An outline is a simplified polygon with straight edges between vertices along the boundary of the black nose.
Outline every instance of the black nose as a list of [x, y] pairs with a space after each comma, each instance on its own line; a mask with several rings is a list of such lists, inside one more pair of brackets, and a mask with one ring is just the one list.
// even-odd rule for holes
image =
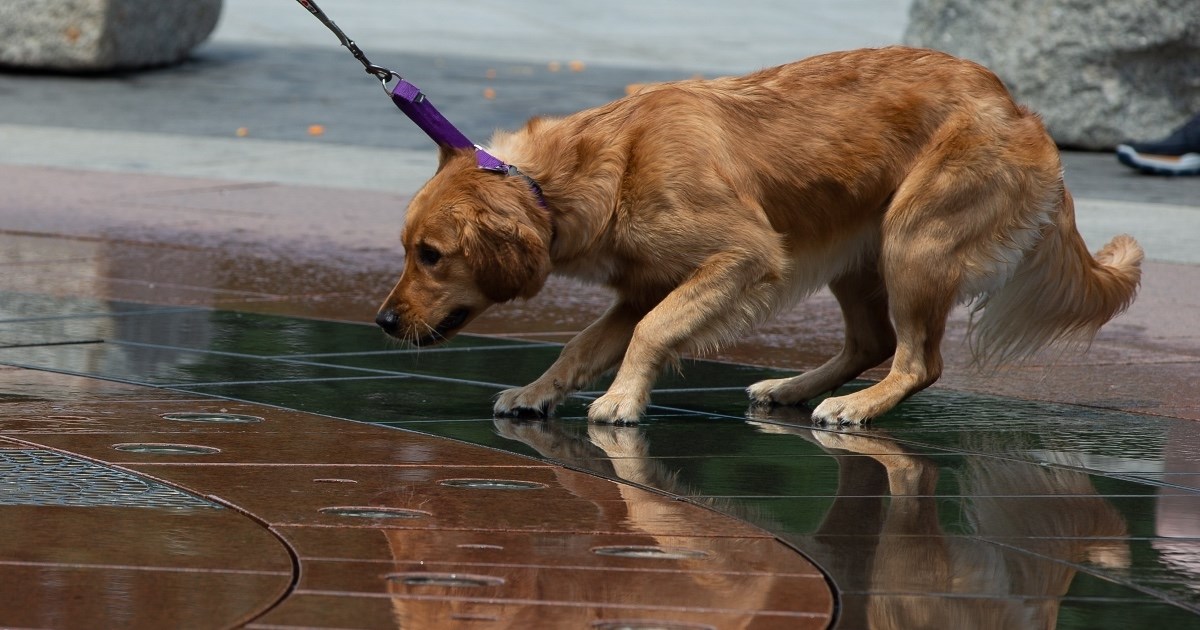
[[382, 328], [385, 332], [392, 333], [397, 329], [399, 322], [398, 314], [394, 310], [388, 309], [380, 310], [375, 320], [376, 324]]

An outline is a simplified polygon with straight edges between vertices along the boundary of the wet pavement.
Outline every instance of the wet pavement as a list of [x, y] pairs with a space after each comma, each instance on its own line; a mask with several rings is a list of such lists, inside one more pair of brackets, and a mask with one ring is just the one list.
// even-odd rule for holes
[[[539, 375], [565, 341], [604, 309], [606, 292], [554, 279], [535, 300], [495, 308], [448, 347], [416, 351], [395, 345], [368, 323], [402, 266], [397, 237], [406, 201], [432, 169], [433, 153], [320, 27], [301, 11], [283, 18], [251, 0], [229, 0], [218, 36], [183, 67], [140, 74], [87, 77], [0, 74], [0, 578], [0, 627], [634, 628], [1188, 627], [1200, 624], [1200, 258], [1200, 180], [1138, 177], [1105, 154], [1065, 153], [1068, 182], [1077, 197], [1081, 231], [1093, 246], [1124, 230], [1142, 239], [1149, 259], [1139, 301], [1102, 331], [1088, 354], [1042, 357], [986, 375], [968, 371], [962, 312], [951, 320], [943, 379], [864, 430], [812, 428], [805, 410], [749, 410], [743, 388], [758, 379], [813, 368], [839, 349], [841, 320], [834, 298], [823, 292], [719, 354], [660, 378], [649, 417], [638, 427], [589, 426], [583, 409], [606, 383], [570, 399], [550, 421], [492, 419], [492, 396]], [[410, 19], [407, 37], [388, 37], [404, 11], [351, 2], [334, 18], [382, 61], [408, 69], [450, 117], [476, 139], [537, 113], [563, 113], [620, 97], [628, 84], [745, 70], [783, 60], [776, 30], [795, 32], [797, 53], [896, 41], [896, 2], [811, 3], [802, 15], [768, 4], [729, 17], [707, 0], [687, 19], [665, 22], [653, 2], [621, 4], [640, 27], [621, 30], [561, 3], [531, 3], [505, 36], [485, 37], [498, 18], [482, 12], [453, 22], [462, 38], [439, 37], [438, 10]], [[745, 43], [705, 55], [726, 38]]]
[[[0, 330], [0, 365], [0, 512], [16, 523], [0, 557], [5, 579], [49, 586], [7, 593], [3, 624], [47, 628], [81, 618], [172, 625], [251, 623], [251, 627], [443, 627], [471, 619], [469, 627], [513, 627], [553, 618], [555, 628], [636, 619], [723, 627], [906, 627], [932, 620], [936, 626], [1114, 628], [1156, 622], [1184, 628], [1200, 613], [1200, 426], [1192, 421], [933, 388], [905, 403], [866, 430], [812, 428], [805, 410], [748, 410], [741, 386], [780, 370], [696, 360], [659, 382], [647, 420], [638, 427], [594, 426], [585, 419], [586, 392], [567, 402], [556, 419], [529, 422], [489, 417], [492, 395], [535, 376], [559, 348], [546, 342], [467, 335], [437, 350], [389, 348], [369, 325], [286, 316], [6, 291]], [[166, 591], [179, 599], [147, 616], [145, 609]]]
[[41, 370], [0, 368], [0, 511], [8, 527], [0, 553], [0, 575], [6, 583], [0, 622], [5, 627], [53, 628], [64, 627], [528, 627], [549, 619], [555, 627], [603, 627], [630, 619], [709, 623], [716, 627], [819, 628], [828, 625], [834, 605], [825, 577], [812, 563], [763, 530], [739, 520], [652, 492], [506, 453], [403, 430], [387, 429], [272, 407], [220, 400], [175, 388], [150, 387]]

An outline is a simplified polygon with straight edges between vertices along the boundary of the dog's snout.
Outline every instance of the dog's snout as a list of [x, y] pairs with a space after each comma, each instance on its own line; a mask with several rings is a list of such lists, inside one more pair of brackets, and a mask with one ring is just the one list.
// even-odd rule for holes
[[399, 315], [394, 309], [383, 309], [379, 311], [375, 320], [376, 324], [386, 332], [391, 333], [397, 330], [399, 323]]

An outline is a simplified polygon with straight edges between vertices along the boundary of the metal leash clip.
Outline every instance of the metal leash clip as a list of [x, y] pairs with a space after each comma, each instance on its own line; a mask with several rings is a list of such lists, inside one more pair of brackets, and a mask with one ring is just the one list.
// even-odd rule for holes
[[[311, 0], [296, 0], [305, 8], [332, 31], [343, 45], [362, 63], [366, 71], [380, 80], [386, 93], [396, 106], [440, 147], [459, 150], [470, 150], [474, 152], [478, 168], [508, 176], [519, 176], [526, 180], [540, 207], [548, 207], [541, 187], [531, 178], [512, 165], [508, 164], [473, 142], [439, 112], [418, 87], [405, 80], [398, 74], [384, 67], [371, 63], [355, 43]], [[394, 79], [396, 84], [389, 87], [389, 82]]]
[[365, 71], [379, 79], [385, 92], [390, 95], [391, 90], [387, 84], [393, 79], [403, 79], [400, 75], [385, 67], [372, 63], [354, 41], [349, 38], [334, 21], [327, 16], [312, 0], [296, 0], [336, 35], [342, 45], [346, 47], [359, 62], [363, 64]]

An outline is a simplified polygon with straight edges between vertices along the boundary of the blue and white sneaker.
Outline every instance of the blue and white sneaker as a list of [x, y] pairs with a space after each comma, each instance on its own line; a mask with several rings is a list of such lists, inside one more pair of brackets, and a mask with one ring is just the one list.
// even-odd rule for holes
[[1117, 158], [1121, 163], [1145, 173], [1163, 175], [1200, 175], [1200, 115], [1196, 115], [1186, 123], [1162, 140], [1141, 143], [1133, 142], [1123, 143], [1117, 147]]

